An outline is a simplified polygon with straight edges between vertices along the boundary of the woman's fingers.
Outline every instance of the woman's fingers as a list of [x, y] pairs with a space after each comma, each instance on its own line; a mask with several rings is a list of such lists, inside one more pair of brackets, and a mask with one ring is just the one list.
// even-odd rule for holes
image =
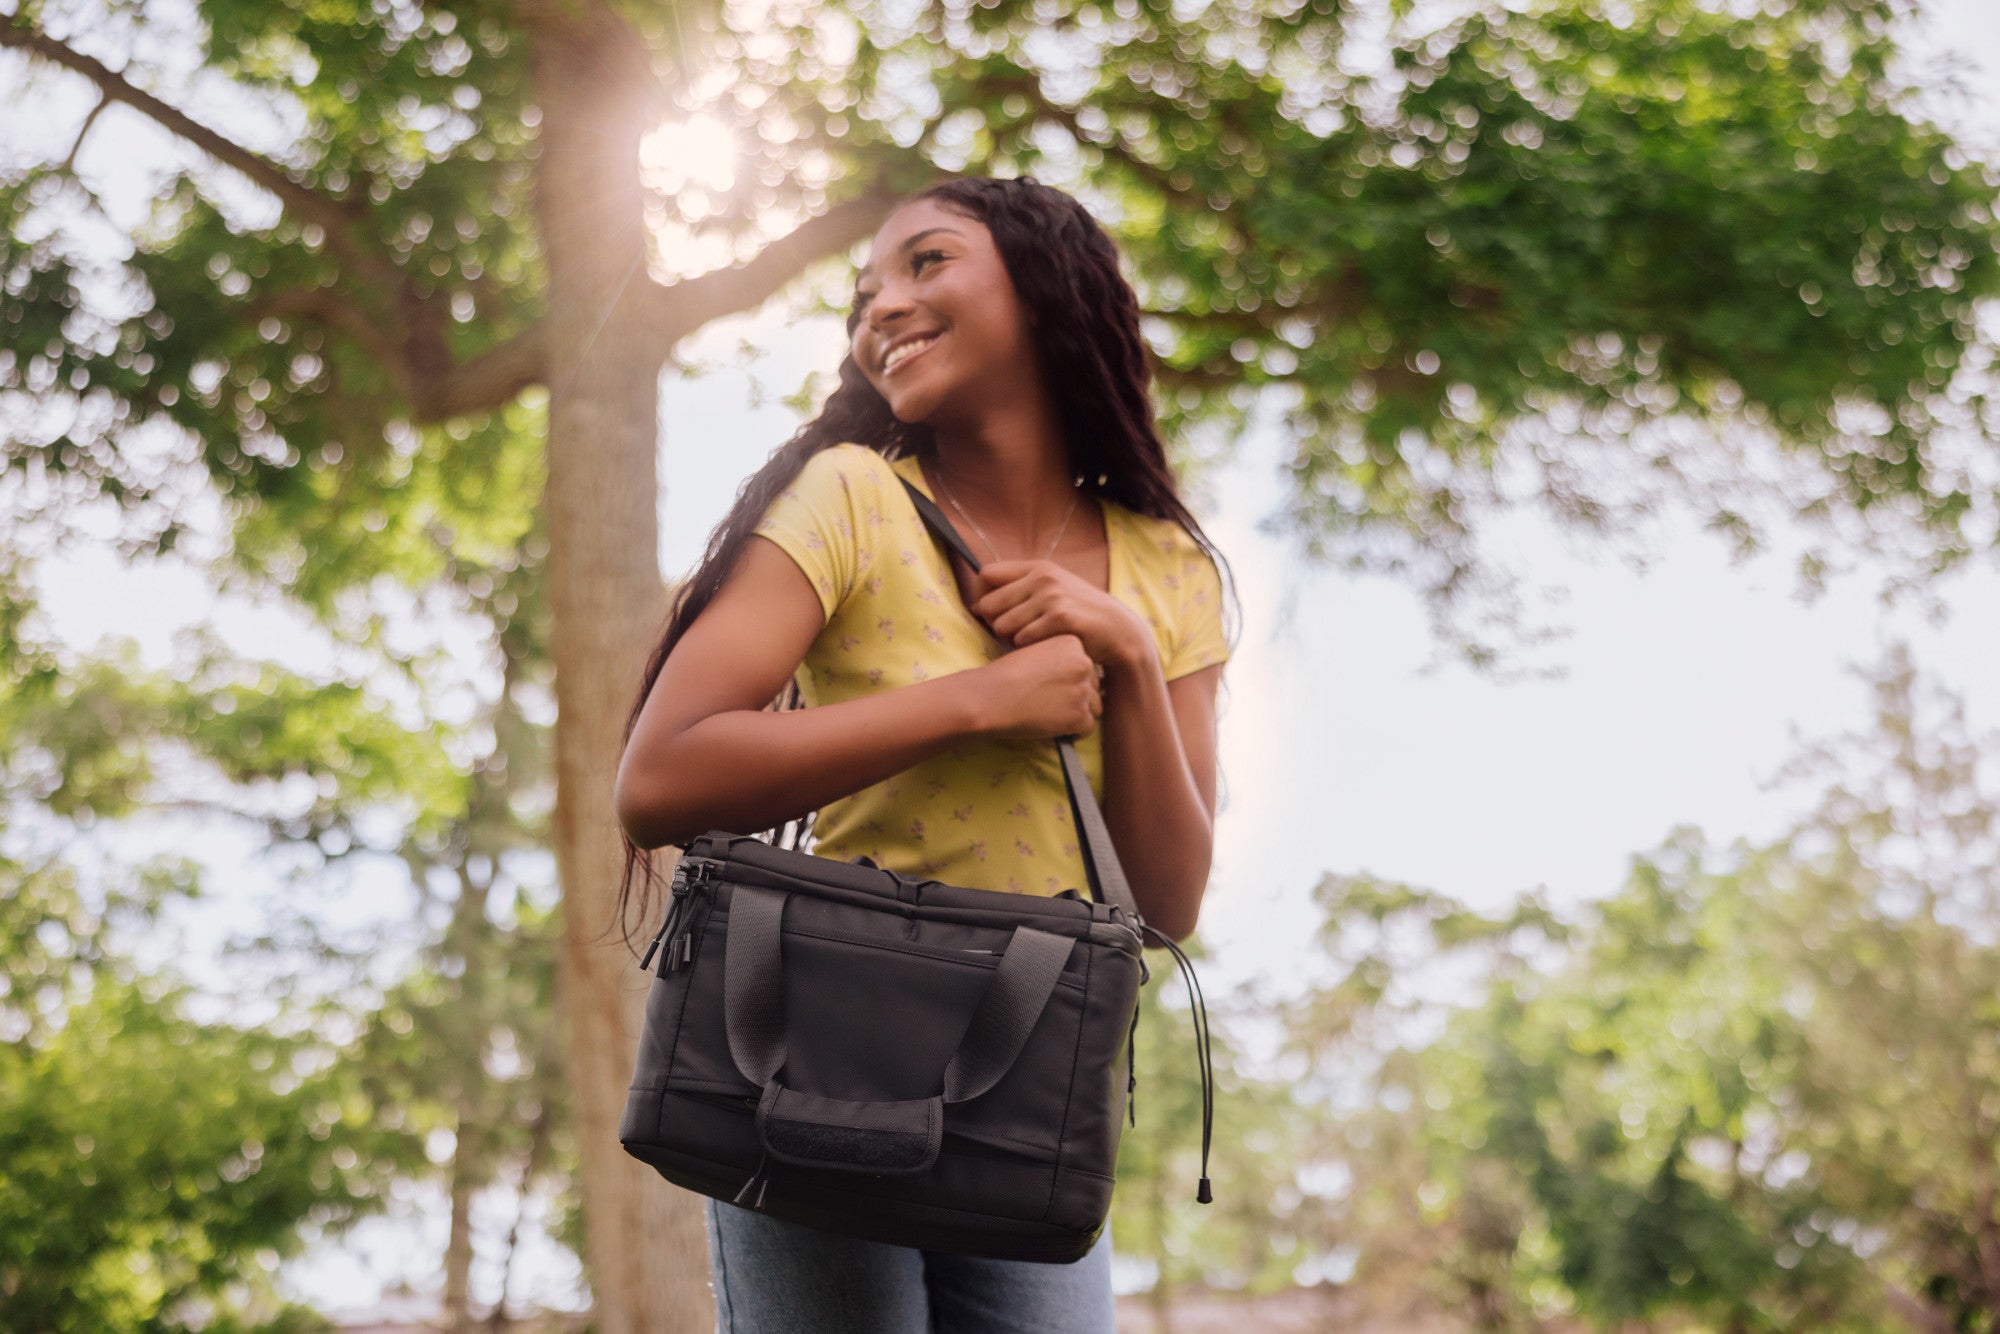
[[1054, 563], [1031, 559], [1016, 559], [1004, 561], [988, 561], [979, 568], [978, 576], [989, 588], [1015, 583], [1044, 565]]
[[1016, 606], [1036, 592], [1041, 581], [1028, 577], [1035, 562], [1018, 562], [991, 563], [981, 568], [976, 577], [982, 590], [969, 607], [975, 614], [988, 621]]
[[994, 637], [1011, 642], [1018, 648], [1063, 634], [1075, 634], [1064, 622], [1064, 618], [1055, 612], [1045, 612], [1033, 606], [1027, 606], [994, 621]]

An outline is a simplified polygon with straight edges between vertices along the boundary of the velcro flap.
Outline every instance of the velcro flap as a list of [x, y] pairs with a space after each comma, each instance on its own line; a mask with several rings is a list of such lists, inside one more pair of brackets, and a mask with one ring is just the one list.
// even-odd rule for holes
[[935, 1162], [941, 1143], [943, 1095], [911, 1101], [848, 1101], [788, 1090], [774, 1080], [767, 1084], [755, 1118], [764, 1147], [778, 1160], [798, 1165], [877, 1174], [909, 1174], [925, 1171]]

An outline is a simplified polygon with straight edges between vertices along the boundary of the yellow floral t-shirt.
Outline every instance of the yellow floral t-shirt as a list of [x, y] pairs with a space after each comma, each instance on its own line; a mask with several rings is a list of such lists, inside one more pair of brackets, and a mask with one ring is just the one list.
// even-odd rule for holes
[[[795, 482], [775, 499], [754, 531], [786, 550], [812, 582], [827, 618], [796, 677], [807, 707], [845, 701], [982, 666], [1008, 649], [964, 606], [945, 556], [897, 479], [898, 474], [931, 495], [914, 456], [891, 461], [867, 446], [843, 442], [812, 456]], [[975, 888], [1044, 894], [1089, 889], [1055, 743], [971, 738], [889, 779], [825, 806], [815, 815], [813, 853], [843, 861], [865, 854], [885, 868]], [[1151, 624], [1167, 680], [1226, 660], [1220, 579], [1213, 561], [1180, 525], [1105, 502], [1111, 593]], [[1101, 801], [1103, 793], [1101, 729], [1077, 741], [1079, 756]]]

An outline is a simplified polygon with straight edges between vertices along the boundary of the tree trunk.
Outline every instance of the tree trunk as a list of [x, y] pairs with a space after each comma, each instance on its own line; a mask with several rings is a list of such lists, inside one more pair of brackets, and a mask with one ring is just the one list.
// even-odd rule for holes
[[470, 1217], [473, 1189], [464, 1136], [467, 1126], [466, 1119], [462, 1114], [457, 1125], [460, 1136], [450, 1176], [450, 1224], [445, 1260], [445, 1284], [444, 1301], [446, 1325], [451, 1334], [468, 1334], [472, 1327], [469, 1286], [472, 1246]]
[[672, 1187], [621, 1150], [616, 1133], [635, 1054], [646, 980], [611, 926], [623, 853], [612, 801], [623, 727], [653, 637], [661, 627], [665, 593], [658, 566], [656, 436], [659, 351], [642, 331], [640, 295], [647, 287], [637, 145], [649, 119], [648, 92], [619, 75], [631, 54], [603, 51], [590, 35], [543, 32], [536, 37], [533, 76], [543, 118], [536, 194], [548, 266], [547, 371], [550, 391], [545, 502], [550, 642], [556, 677], [554, 852], [563, 893], [563, 936], [558, 965], [558, 988], [581, 1166], [586, 1268], [594, 1291], [597, 1334], [694, 1334], [714, 1326], [700, 1197]]

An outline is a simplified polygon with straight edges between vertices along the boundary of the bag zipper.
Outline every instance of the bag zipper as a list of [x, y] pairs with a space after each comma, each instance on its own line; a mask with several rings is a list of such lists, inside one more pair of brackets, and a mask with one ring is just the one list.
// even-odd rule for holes
[[695, 890], [715, 879], [715, 864], [711, 861], [683, 857], [676, 865], [670, 883], [671, 900], [665, 921], [639, 962], [642, 970], [649, 968], [656, 953], [665, 945], [660, 975], [692, 963], [692, 914], [688, 900]]

